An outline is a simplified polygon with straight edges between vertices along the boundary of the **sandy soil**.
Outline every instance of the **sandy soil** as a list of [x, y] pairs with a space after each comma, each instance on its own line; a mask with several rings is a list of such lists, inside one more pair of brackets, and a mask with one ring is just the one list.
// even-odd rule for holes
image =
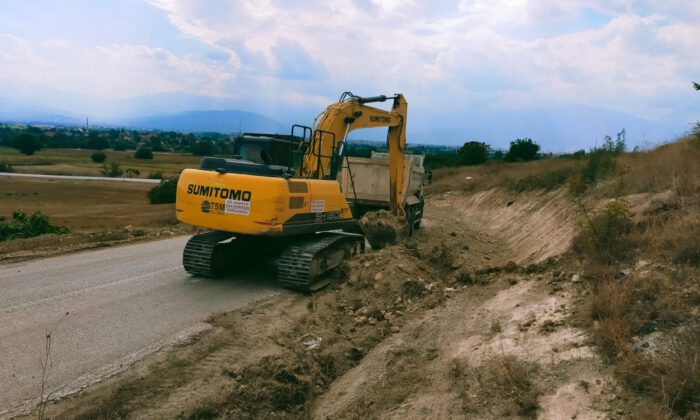
[[609, 417], [610, 399], [616, 394], [612, 377], [589, 346], [585, 333], [574, 326], [572, 299], [579, 289], [578, 268], [561, 256], [568, 248], [574, 231], [570, 202], [560, 193], [529, 193], [511, 197], [497, 189], [470, 195], [445, 193], [429, 197], [423, 227], [409, 241], [356, 257], [334, 273], [334, 283], [316, 295], [274, 297], [243, 310], [213, 316], [209, 321], [213, 329], [193, 338], [190, 343], [139, 363], [122, 375], [46, 407], [48, 415], [55, 418], [96, 417], [165, 418], [471, 418], [537, 417], [549, 419]]

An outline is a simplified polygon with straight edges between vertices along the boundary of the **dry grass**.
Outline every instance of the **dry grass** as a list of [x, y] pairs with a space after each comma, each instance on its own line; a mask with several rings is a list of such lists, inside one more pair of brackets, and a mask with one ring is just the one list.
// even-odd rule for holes
[[[625, 154], [618, 158], [618, 165], [625, 167], [625, 175], [619, 180], [608, 182], [588, 191], [582, 199], [592, 203], [612, 196], [617, 203], [627, 194], [643, 194], [638, 212], [631, 207], [612, 212], [610, 206], [596, 215], [587, 213], [588, 217], [574, 243], [574, 254], [586, 262], [585, 278], [590, 281], [590, 297], [587, 303], [587, 313], [594, 340], [601, 352], [614, 365], [619, 376], [635, 398], [633, 412], [645, 414], [649, 418], [667, 418], [677, 415], [699, 416], [700, 410], [700, 320], [692, 308], [700, 303], [700, 284], [698, 278], [700, 259], [700, 140], [687, 138], [649, 152]], [[647, 202], [653, 193], [657, 201]]]
[[175, 217], [174, 204], [150, 205], [146, 193], [153, 185], [147, 184], [111, 182], [6, 178], [0, 177], [0, 216], [10, 216], [15, 209], [23, 209], [30, 213], [39, 211], [48, 216], [52, 223], [67, 227], [72, 231], [100, 228], [110, 228], [118, 226], [148, 226], [174, 223]]
[[[95, 150], [75, 149], [44, 149], [31, 156], [28, 156], [11, 151], [0, 149], [0, 162], [10, 163], [17, 173], [28, 173], [62, 175], [101, 176], [102, 163], [93, 163], [90, 156]], [[134, 151], [120, 151], [104, 150], [107, 157], [106, 163], [117, 162], [124, 170], [131, 168], [140, 171], [138, 177], [146, 178], [149, 174], [159, 171], [166, 177], [176, 176], [183, 169], [189, 167], [197, 167], [201, 158], [190, 154], [168, 153], [155, 152], [152, 160], [133, 159]]]
[[[696, 137], [686, 137], [675, 142], [666, 144], [648, 152], [628, 153], [618, 157], [618, 163], [629, 170], [625, 183], [625, 193], [654, 192], [671, 190], [682, 200], [698, 194], [700, 187], [700, 138]], [[611, 193], [610, 186], [602, 188], [603, 192]]]
[[456, 359], [451, 361], [448, 372], [449, 378], [454, 390], [462, 400], [465, 414], [480, 412], [481, 407], [491, 407], [495, 416], [509, 417], [515, 414], [526, 416], [534, 416], [539, 406], [538, 399], [542, 392], [534, 383], [540, 366], [522, 360], [513, 355], [505, 355], [501, 354], [485, 361], [483, 365], [476, 367], [467, 366], [463, 361]]
[[667, 346], [652, 355], [645, 355], [637, 353], [631, 353], [622, 358], [617, 365], [618, 372], [623, 380], [635, 391], [639, 394], [658, 403], [668, 415], [672, 411], [679, 415], [684, 416], [692, 412], [697, 416], [700, 412], [700, 327], [695, 326], [691, 328], [685, 328], [673, 334], [667, 341]]
[[579, 161], [564, 159], [546, 159], [542, 160], [520, 163], [509, 163], [492, 161], [484, 165], [454, 168], [441, 168], [433, 171], [433, 184], [426, 188], [428, 192], [439, 193], [450, 191], [461, 191], [468, 192], [485, 190], [502, 186], [515, 191], [522, 191], [536, 189], [552, 189], [564, 183], [570, 171], [574, 170], [580, 163]]

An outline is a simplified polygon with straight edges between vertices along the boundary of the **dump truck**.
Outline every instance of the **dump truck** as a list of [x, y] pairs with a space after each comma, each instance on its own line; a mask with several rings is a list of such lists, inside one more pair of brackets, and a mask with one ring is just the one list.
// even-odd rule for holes
[[[356, 217], [361, 218], [368, 212], [373, 212], [381, 210], [391, 210], [389, 173], [390, 169], [389, 153], [372, 151], [370, 158], [354, 157], [348, 157], [338, 177], [343, 192], [347, 200], [354, 207]], [[401, 236], [412, 235], [414, 231], [420, 227], [423, 213], [424, 202], [423, 189], [425, 180], [424, 155], [418, 155], [404, 154], [405, 161], [402, 194], [405, 198], [403, 204], [407, 221], [407, 232], [396, 232]], [[374, 243], [373, 238], [368, 238], [370, 243], [374, 247], [382, 247], [385, 243]], [[386, 238], [391, 242], [395, 241], [401, 238]]]

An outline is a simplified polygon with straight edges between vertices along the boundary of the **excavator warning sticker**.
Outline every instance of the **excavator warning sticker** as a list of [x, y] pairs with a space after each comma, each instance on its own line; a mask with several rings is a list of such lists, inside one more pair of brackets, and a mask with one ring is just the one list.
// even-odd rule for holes
[[227, 199], [225, 203], [225, 213], [228, 214], [243, 215], [247, 216], [250, 215], [250, 201], [246, 201], [238, 200]]
[[314, 213], [323, 213], [325, 210], [325, 200], [312, 200], [311, 203], [311, 212]]

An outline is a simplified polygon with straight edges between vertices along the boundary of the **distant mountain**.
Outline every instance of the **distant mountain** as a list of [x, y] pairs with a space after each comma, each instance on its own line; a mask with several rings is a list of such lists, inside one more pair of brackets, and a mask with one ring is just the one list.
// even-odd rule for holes
[[654, 121], [641, 118], [622, 112], [589, 106], [568, 104], [557, 107], [542, 107], [513, 110], [478, 110], [466, 111], [459, 121], [459, 125], [454, 125], [454, 119], [444, 122], [442, 127], [437, 119], [433, 119], [434, 128], [429, 130], [411, 130], [409, 121], [408, 142], [432, 144], [460, 145], [467, 141], [474, 140], [486, 142], [496, 148], [507, 148], [510, 142], [518, 138], [530, 137], [540, 145], [544, 151], [562, 152], [590, 148], [601, 144], [604, 136], [608, 135], [614, 138], [618, 132], [625, 128], [628, 147], [656, 144], [673, 139], [683, 134], [685, 128], [680, 121]]
[[288, 132], [290, 128], [275, 120], [261, 114], [237, 110], [222, 110], [218, 111], [188, 111], [175, 114], [162, 115], [124, 120], [117, 123], [124, 126], [139, 129], [152, 129], [168, 131], [195, 132], [217, 132], [226, 133], [249, 132], [282, 133]]
[[47, 124], [70, 125], [81, 125], [85, 123], [85, 119], [66, 112], [50, 108], [33, 105], [5, 98], [0, 98], [0, 122], [17, 122], [33, 124], [38, 124], [42, 123]]
[[[562, 152], [591, 148], [601, 143], [605, 135], [613, 137], [624, 128], [626, 130], [628, 147], [653, 145], [676, 138], [689, 129], [688, 121], [681, 117], [668, 116], [664, 119], [652, 120], [605, 108], [576, 104], [538, 105], [517, 109], [489, 109], [477, 107], [454, 109], [449, 113], [437, 112], [427, 104], [418, 103], [410, 108], [407, 129], [407, 141], [414, 144], [460, 145], [469, 140], [483, 141], [495, 148], [505, 149], [514, 139], [529, 137], [542, 146], [543, 151]], [[289, 133], [289, 121], [311, 124], [303, 115], [316, 115], [302, 107], [291, 107], [278, 103], [247, 102], [245, 105], [228, 100], [173, 93], [108, 102], [109, 107], [98, 101], [89, 106], [90, 126], [168, 130], [188, 132], [219, 132], [226, 133], [249, 132]], [[62, 125], [85, 125], [85, 114], [80, 111], [66, 111], [26, 99], [12, 99], [0, 96], [0, 122], [44, 123]], [[348, 139], [386, 141], [386, 128], [353, 131]], [[259, 112], [240, 111], [242, 107]], [[197, 111], [181, 111], [184, 109], [200, 109]], [[98, 113], [99, 109], [112, 111]], [[156, 115], [143, 117], [149, 112]], [[301, 114], [295, 117], [290, 112]]]

